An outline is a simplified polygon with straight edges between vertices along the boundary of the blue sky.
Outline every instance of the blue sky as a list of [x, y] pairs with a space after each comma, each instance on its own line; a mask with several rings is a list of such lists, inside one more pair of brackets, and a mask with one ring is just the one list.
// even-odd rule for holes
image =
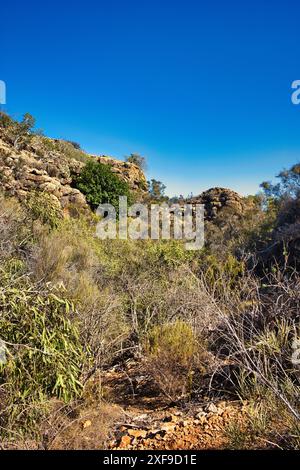
[[112, 155], [119, 159], [135, 151], [148, 157], [148, 176], [162, 180], [167, 186], [168, 195], [197, 193], [214, 186], [229, 187], [244, 194], [257, 192], [259, 183], [274, 176], [282, 169], [300, 160], [300, 107], [291, 104], [291, 82], [300, 78], [300, 4], [296, 1], [247, 0], [243, 1], [159, 0], [53, 1], [29, 1], [2, 2], [0, 10], [0, 39], [1, 43], [0, 78], [7, 83], [7, 111], [17, 117], [28, 111], [37, 118], [37, 124], [47, 135], [78, 141], [87, 152]]

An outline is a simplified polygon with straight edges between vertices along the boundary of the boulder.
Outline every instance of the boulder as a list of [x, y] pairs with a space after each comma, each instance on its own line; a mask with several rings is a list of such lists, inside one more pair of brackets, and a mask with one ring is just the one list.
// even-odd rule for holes
[[228, 209], [232, 211], [237, 214], [242, 214], [247, 205], [244, 198], [234, 191], [226, 188], [216, 187], [203, 192], [199, 195], [191, 198], [186, 202], [196, 204], [204, 204], [205, 212], [205, 220], [212, 220], [217, 217], [220, 211], [224, 209]]

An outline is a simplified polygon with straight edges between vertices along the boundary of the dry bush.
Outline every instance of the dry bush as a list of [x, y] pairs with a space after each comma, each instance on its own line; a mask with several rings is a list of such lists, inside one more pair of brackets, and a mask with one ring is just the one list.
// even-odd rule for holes
[[108, 403], [102, 400], [102, 397], [94, 395], [91, 399], [91, 394], [87, 397], [85, 387], [82, 399], [71, 402], [67, 404], [57, 399], [48, 400], [40, 404], [40, 414], [39, 418], [35, 423], [35, 432], [32, 434], [28, 428], [22, 431], [14, 427], [10, 438], [2, 437], [0, 444], [0, 450], [88, 450], [105, 449], [113, 436], [116, 423], [122, 421], [123, 414], [122, 410], [119, 406]]
[[94, 245], [94, 241], [88, 228], [83, 221], [78, 221], [70, 220], [61, 223], [57, 230], [42, 234], [32, 250], [30, 260], [30, 266], [35, 278], [39, 281], [58, 283], [62, 283], [66, 286], [71, 286], [73, 276], [83, 271], [92, 273], [93, 268], [96, 264], [96, 259]]
[[[294, 338], [299, 336], [299, 291], [299, 278], [297, 274], [288, 277], [279, 271], [264, 278], [263, 284], [252, 276], [249, 284], [249, 273], [244, 277], [245, 286], [244, 293], [248, 291], [249, 301], [238, 302], [238, 292], [234, 295], [224, 295], [222, 299], [218, 298], [215, 302], [216, 312], [219, 322], [216, 346], [221, 368], [225, 361], [229, 368], [229, 373], [226, 378], [231, 382], [234, 390], [244, 400], [253, 401], [256, 405], [255, 412], [250, 421], [255, 433], [269, 436], [272, 435], [276, 444], [284, 433], [291, 435], [291, 429], [299, 426], [300, 416], [300, 411], [298, 399], [300, 391], [300, 375], [299, 366], [292, 363], [293, 345]], [[269, 424], [268, 430], [259, 425], [263, 420]], [[284, 422], [278, 422], [279, 409], [281, 416], [285, 416]], [[257, 411], [257, 403], [262, 404]]]
[[43, 443], [43, 447], [49, 450], [87, 450], [106, 449], [113, 432], [114, 424], [118, 419], [119, 421], [122, 414], [121, 409], [117, 406], [101, 402], [96, 405], [90, 406], [83, 404], [67, 408], [58, 404], [55, 410], [50, 413], [48, 417], [41, 426], [42, 433], [41, 438]]
[[85, 372], [87, 377], [98, 368], [110, 362], [122, 347], [122, 342], [126, 339], [129, 328], [126, 323], [124, 294], [111, 287], [110, 282], [102, 283], [97, 279], [101, 264], [99, 252], [102, 243], [95, 239], [92, 231], [83, 220], [63, 222], [57, 230], [41, 235], [39, 242], [31, 251], [30, 266], [31, 271], [38, 282], [49, 282], [53, 284], [63, 286], [69, 299], [76, 305], [77, 318], [80, 323], [80, 331], [81, 341], [90, 357], [90, 368]]
[[201, 369], [202, 374], [205, 370], [205, 345], [197, 341], [194, 333], [191, 327], [182, 321], [178, 320], [173, 323], [167, 323], [153, 327], [149, 332], [145, 341], [145, 350], [147, 358], [146, 363], [147, 372], [152, 376], [159, 389], [170, 401], [177, 400], [186, 396], [192, 391], [193, 377], [196, 369]]
[[208, 332], [213, 329], [215, 324], [214, 307], [207, 292], [201, 288], [198, 278], [187, 264], [173, 265], [168, 266], [163, 263], [150, 261], [145, 255], [141, 258], [137, 267], [130, 265], [125, 265], [117, 278], [111, 278], [116, 290], [124, 293], [127, 301], [127, 317], [133, 333], [141, 345], [144, 336], [153, 325], [173, 322], [177, 319], [185, 319], [200, 336], [204, 331]]
[[30, 237], [30, 232], [27, 226], [27, 217], [25, 212], [14, 198], [6, 198], [0, 193], [0, 259], [7, 259], [19, 252], [26, 243]]
[[270, 209], [267, 211], [262, 209], [263, 199], [257, 196], [248, 196], [248, 206], [245, 206], [243, 212], [239, 214], [231, 208], [224, 208], [219, 212], [214, 220], [206, 223], [205, 228], [206, 248], [220, 259], [225, 260], [229, 253], [243, 257], [247, 257], [258, 249], [262, 248], [266, 242], [270, 241], [276, 218], [276, 212]]

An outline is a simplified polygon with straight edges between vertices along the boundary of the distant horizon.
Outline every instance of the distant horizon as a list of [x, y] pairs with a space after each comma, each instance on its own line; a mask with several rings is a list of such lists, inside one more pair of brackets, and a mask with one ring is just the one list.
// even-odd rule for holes
[[300, 106], [292, 103], [292, 82], [300, 78], [299, 53], [296, 47], [300, 39], [298, 20], [300, 5], [294, 0], [288, 0], [282, 4], [256, 0], [243, 2], [217, 0], [213, 5], [206, 2], [172, 0], [145, 2], [137, 1], [85, 2], [84, 6], [55, 0], [41, 8], [39, 2], [32, 1], [1, 5], [1, 25], [0, 38], [2, 43], [0, 77], [7, 86], [7, 112], [18, 118], [27, 111], [37, 119], [37, 127], [52, 137], [78, 141], [89, 154], [109, 154], [120, 160], [132, 153], [138, 153], [146, 157], [148, 164], [147, 178], [161, 180], [166, 186], [167, 196], [195, 194], [214, 186], [228, 187], [242, 195], [257, 194], [261, 181], [272, 180], [284, 168], [288, 168], [300, 160]]

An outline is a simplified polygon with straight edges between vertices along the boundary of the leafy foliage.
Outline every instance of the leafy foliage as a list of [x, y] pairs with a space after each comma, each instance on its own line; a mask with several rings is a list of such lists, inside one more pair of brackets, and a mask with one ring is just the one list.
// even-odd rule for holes
[[154, 201], [161, 202], [167, 200], [167, 198], [165, 195], [166, 186], [160, 181], [153, 179], [151, 179], [148, 183], [148, 191], [150, 196]]
[[82, 192], [86, 197], [87, 201], [94, 210], [102, 203], [111, 203], [117, 210], [119, 202], [119, 196], [127, 196], [129, 205], [132, 201], [132, 197], [127, 183], [114, 174], [110, 166], [94, 161], [89, 161], [84, 168], [78, 177], [74, 178], [73, 182], [74, 186]]
[[31, 115], [29, 113], [25, 113], [21, 121], [19, 122], [13, 119], [6, 114], [2, 112], [0, 115], [0, 128], [2, 128], [2, 134], [5, 139], [12, 144], [15, 148], [20, 149], [25, 148], [31, 141], [34, 134], [33, 129], [35, 125], [35, 118]]
[[272, 198], [279, 199], [283, 197], [290, 197], [294, 198], [298, 196], [300, 191], [300, 163], [296, 163], [298, 164], [293, 165], [290, 169], [281, 171], [276, 177], [281, 181], [274, 185], [270, 182], [264, 182], [260, 185], [263, 190], [265, 194], [268, 198]]
[[25, 202], [25, 206], [30, 214], [32, 220], [40, 220], [43, 224], [47, 224], [52, 228], [57, 227], [59, 221], [62, 217], [61, 209], [56, 199], [46, 192], [32, 191], [27, 198]]
[[0, 293], [0, 338], [5, 347], [6, 360], [0, 367], [0, 391], [2, 398], [0, 408], [0, 420], [3, 426], [22, 426], [33, 419], [33, 410], [49, 397], [57, 397], [67, 401], [80, 394], [82, 386], [80, 382], [81, 367], [84, 361], [84, 354], [80, 343], [78, 326], [74, 320], [74, 309], [71, 303], [61, 295], [59, 291], [47, 288], [41, 289], [36, 285], [32, 284], [27, 277], [21, 276], [16, 270], [14, 276], [11, 270], [1, 268], [0, 273], [1, 288]]

